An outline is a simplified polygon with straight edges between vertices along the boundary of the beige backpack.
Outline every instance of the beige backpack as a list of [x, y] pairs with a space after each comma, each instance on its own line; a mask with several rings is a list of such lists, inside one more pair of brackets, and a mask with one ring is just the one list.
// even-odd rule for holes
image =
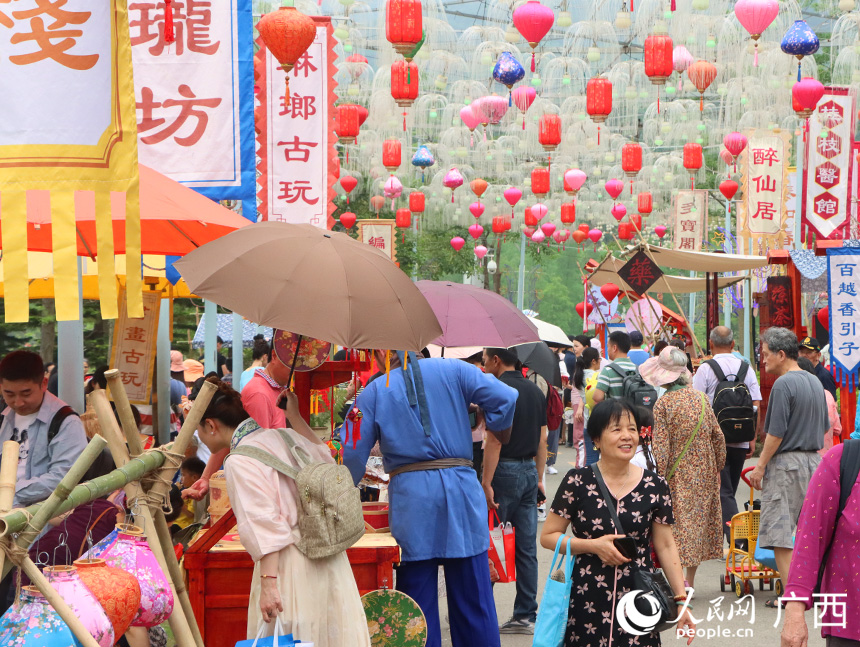
[[301, 537], [296, 547], [309, 558], [317, 559], [335, 555], [349, 548], [363, 536], [365, 528], [359, 490], [354, 484], [348, 468], [342, 465], [326, 463], [314, 463], [308, 453], [283, 429], [277, 429], [300, 468], [294, 468], [271, 454], [258, 448], [240, 445], [233, 449], [230, 455], [240, 455], [253, 458], [294, 480], [298, 489], [300, 504], [298, 522]]

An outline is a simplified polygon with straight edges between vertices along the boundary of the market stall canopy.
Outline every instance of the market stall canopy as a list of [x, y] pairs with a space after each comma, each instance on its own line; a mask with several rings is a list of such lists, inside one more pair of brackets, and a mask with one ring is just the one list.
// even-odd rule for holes
[[239, 229], [187, 254], [174, 265], [195, 293], [264, 326], [281, 329], [351, 348], [408, 350], [419, 351], [439, 337], [443, 331], [430, 305], [412, 281], [384, 253], [372, 246], [358, 242], [346, 234], [326, 230], [313, 226], [270, 221]]
[[507, 347], [523, 343], [539, 341], [541, 337], [534, 323], [511, 302], [497, 293], [476, 286], [444, 281], [434, 281], [424, 280], [415, 284], [427, 300], [442, 328], [443, 334], [432, 343], [445, 347]]
[[[217, 335], [223, 340], [224, 346], [232, 347], [233, 343], [233, 315], [229, 314], [217, 314]], [[257, 324], [251, 322], [243, 319], [242, 347], [249, 348], [253, 347], [255, 335], [259, 333]], [[205, 344], [206, 321], [205, 317], [201, 318], [191, 343], [191, 348], [203, 348]], [[273, 336], [273, 328], [263, 327], [260, 332], [267, 340], [271, 340]]]
[[570, 340], [561, 328], [555, 325], [538, 319], [534, 317], [528, 316], [529, 320], [536, 326], [540, 340], [552, 345], [566, 347], [572, 346]]
[[628, 259], [642, 249], [649, 254], [659, 266], [668, 268], [709, 273], [722, 273], [735, 272], [754, 269], [768, 265], [767, 256], [757, 256], [676, 250], [642, 243], [626, 247], [624, 254]]
[[[148, 167], [139, 164], [140, 180], [141, 248], [143, 254], [170, 255], [179, 256], [237, 229], [252, 224], [249, 220]], [[27, 226], [29, 251], [52, 252], [51, 202], [47, 191], [32, 191], [28, 193]], [[79, 192], [76, 203], [77, 256], [95, 258], [97, 249], [94, 201], [86, 202], [85, 192]], [[116, 254], [125, 254], [125, 195], [114, 192], [111, 205]]]
[[[674, 292], [676, 294], [685, 294], [706, 291], [706, 278], [685, 277], [664, 274], [646, 291], [654, 294]], [[614, 283], [622, 289], [628, 291], [633, 290], [620, 276], [617, 272], [626, 264], [624, 260], [609, 256], [596, 267], [588, 277], [589, 282], [599, 286], [609, 283]], [[718, 285], [720, 289], [736, 284], [744, 280], [745, 276], [727, 276], [718, 278]]]

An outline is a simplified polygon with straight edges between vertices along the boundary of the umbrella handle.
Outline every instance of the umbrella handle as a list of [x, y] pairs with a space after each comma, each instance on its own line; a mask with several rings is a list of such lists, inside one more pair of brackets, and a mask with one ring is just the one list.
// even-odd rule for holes
[[290, 370], [289, 378], [287, 384], [288, 389], [292, 383], [292, 379], [303, 339], [303, 335], [299, 334], [298, 338], [295, 351]]

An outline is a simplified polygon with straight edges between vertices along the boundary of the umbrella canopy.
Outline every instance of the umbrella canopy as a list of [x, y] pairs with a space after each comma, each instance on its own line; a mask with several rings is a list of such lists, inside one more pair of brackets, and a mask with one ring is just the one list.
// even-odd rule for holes
[[562, 388], [560, 365], [558, 356], [543, 341], [519, 345], [509, 349], [516, 352], [517, 356], [522, 363], [545, 379], [547, 383], [558, 388]]
[[528, 316], [532, 323], [536, 326], [540, 340], [552, 345], [564, 347], [570, 347], [571, 343], [568, 337], [560, 327], [540, 320], [534, 317]]
[[[216, 320], [217, 336], [222, 338], [224, 346], [233, 348], [233, 319], [232, 314], [218, 314]], [[243, 318], [242, 348], [252, 348], [254, 344], [254, 339], [258, 332], [258, 325]], [[200, 320], [191, 343], [191, 348], [201, 348], [205, 347], [206, 319], [204, 316]], [[264, 327], [259, 331], [266, 339], [271, 340], [274, 333], [272, 328]]]
[[262, 325], [285, 330], [352, 348], [409, 350], [418, 351], [441, 335], [442, 330], [429, 304], [415, 285], [385, 254], [342, 233], [327, 231], [311, 225], [299, 225], [271, 221], [242, 228], [191, 252], [174, 264], [193, 292]]
[[475, 346], [504, 348], [518, 344], [537, 341], [541, 339], [534, 324], [508, 300], [498, 294], [479, 287], [443, 281], [424, 280], [415, 284], [427, 300], [442, 327], [443, 334], [432, 342], [438, 346], [447, 347]]
[[[173, 180], [143, 165], [139, 165], [140, 181], [141, 248], [143, 254], [179, 256], [237, 229], [252, 224], [249, 220]], [[31, 191], [28, 196], [27, 225], [29, 251], [53, 251], [50, 196], [47, 191]], [[95, 258], [97, 252], [95, 213], [82, 208], [76, 213], [77, 255]], [[125, 254], [125, 220], [123, 215], [113, 219], [115, 254]], [[124, 214], [124, 196], [118, 193], [111, 206], [112, 214]]]

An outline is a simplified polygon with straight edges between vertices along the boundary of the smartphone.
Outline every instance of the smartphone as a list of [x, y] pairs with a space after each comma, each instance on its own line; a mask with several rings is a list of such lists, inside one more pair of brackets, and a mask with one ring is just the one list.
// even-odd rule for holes
[[546, 500], [546, 497], [544, 493], [539, 489], [538, 488], [537, 495], [537, 504], [539, 505], [543, 504]]
[[469, 420], [470, 426], [473, 430], [477, 426], [478, 422], [477, 415], [477, 411], [473, 411], [469, 413]]
[[636, 558], [636, 553], [637, 553], [635, 541], [632, 537], [621, 537], [613, 540], [614, 545], [619, 552], [626, 558], [632, 560]]

